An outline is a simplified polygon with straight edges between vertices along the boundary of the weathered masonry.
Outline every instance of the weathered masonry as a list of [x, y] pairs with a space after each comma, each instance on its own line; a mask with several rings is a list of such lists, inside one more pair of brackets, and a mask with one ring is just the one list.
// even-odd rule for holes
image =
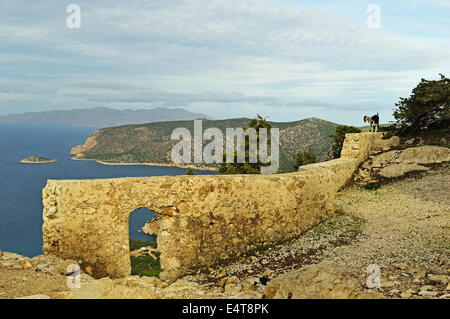
[[390, 140], [381, 140], [381, 133], [363, 133], [359, 134], [347, 134], [341, 159], [305, 166], [295, 173], [272, 175], [196, 176], [129, 178], [83, 180], [49, 180], [43, 191], [43, 230], [44, 252], [82, 261], [81, 267], [97, 277], [121, 277], [129, 275], [130, 268], [128, 222], [130, 213], [139, 208], [146, 207], [162, 215], [157, 243], [161, 255], [162, 279], [170, 280], [229, 259], [262, 245], [271, 245], [297, 236], [334, 213], [334, 193], [348, 181], [359, 164], [367, 158], [370, 151], [388, 145]]

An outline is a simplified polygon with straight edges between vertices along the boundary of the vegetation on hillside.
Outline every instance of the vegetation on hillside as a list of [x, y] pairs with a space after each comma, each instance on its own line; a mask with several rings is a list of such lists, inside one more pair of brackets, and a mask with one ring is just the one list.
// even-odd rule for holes
[[[95, 159], [107, 162], [140, 163], [171, 163], [170, 157], [171, 149], [177, 142], [170, 139], [173, 129], [183, 127], [193, 133], [193, 121], [175, 121], [119, 126], [100, 129], [96, 135], [96, 144], [84, 152], [84, 159]], [[329, 135], [334, 133], [337, 124], [314, 118], [287, 123], [267, 121], [267, 123], [280, 129], [280, 172], [288, 172], [293, 170], [295, 163], [294, 155], [301, 150], [308, 149], [316, 154], [319, 161], [325, 160], [333, 142]], [[223, 120], [203, 120], [203, 130], [212, 127], [220, 129], [226, 137], [224, 129], [248, 126], [249, 119], [243, 118]], [[208, 144], [207, 140], [204, 145]]]
[[[160, 252], [154, 252], [156, 259], [152, 255], [130, 256], [131, 266], [131, 275], [148, 276], [154, 276], [158, 277], [161, 271], [162, 271], [160, 263]], [[149, 247], [156, 248], [157, 243], [153, 241], [148, 241], [130, 240], [129, 244], [130, 246], [130, 251], [135, 251], [142, 247]]]
[[145, 255], [137, 257], [132, 256], [130, 257], [131, 265], [131, 275], [146, 276], [150, 277], [154, 276], [158, 277], [162, 270], [160, 263], [160, 253], [156, 251], [157, 258], [155, 259], [149, 255]]
[[317, 161], [317, 157], [314, 153], [307, 151], [301, 151], [295, 154], [295, 167], [294, 165], [295, 170], [298, 170], [299, 167], [302, 166], [314, 163], [318, 162]]
[[361, 131], [362, 130], [356, 127], [344, 125], [338, 125], [336, 128], [336, 132], [329, 136], [334, 139], [335, 143], [332, 148], [332, 154], [333, 158], [338, 158], [342, 155], [341, 154], [342, 149], [345, 138], [345, 134], [350, 133], [360, 133]]

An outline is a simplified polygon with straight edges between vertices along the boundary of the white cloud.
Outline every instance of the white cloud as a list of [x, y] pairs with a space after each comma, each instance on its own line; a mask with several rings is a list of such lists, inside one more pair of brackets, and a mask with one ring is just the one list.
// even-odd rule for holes
[[443, 6], [449, 8], [450, 8], [450, 0], [432, 0], [432, 2], [441, 6]]
[[[104, 105], [120, 107], [139, 106], [184, 106], [196, 111], [203, 109], [207, 103], [219, 110], [226, 105], [239, 117], [239, 110], [253, 110], [260, 108], [281, 120], [298, 104], [300, 108], [329, 107], [331, 117], [335, 109], [344, 110], [349, 105], [365, 105], [369, 110], [389, 104], [393, 106], [394, 99], [406, 95], [421, 78], [449, 71], [450, 50], [441, 44], [447, 39], [400, 35], [366, 28], [363, 16], [354, 17], [342, 14], [344, 2], [338, 1], [331, 5], [309, 5], [286, 3], [273, 0], [200, 0], [146, 1], [142, 0], [118, 1], [78, 1], [82, 11], [82, 26], [80, 30], [67, 29], [65, 25], [65, 5], [58, 1], [46, 0], [26, 5], [26, 10], [19, 6], [25, 1], [16, 1], [5, 6], [0, 15], [0, 59], [4, 65], [1, 75], [4, 79], [27, 83], [27, 89], [22, 92], [26, 107], [40, 107], [48, 103], [48, 109], [62, 102], [64, 107], [76, 105], [80, 107]], [[0, 101], [3, 110], [10, 105], [4, 96]], [[29, 84], [37, 88], [30, 99]], [[434, 0], [445, 6], [449, 1]], [[365, 6], [360, 11], [365, 15]]]

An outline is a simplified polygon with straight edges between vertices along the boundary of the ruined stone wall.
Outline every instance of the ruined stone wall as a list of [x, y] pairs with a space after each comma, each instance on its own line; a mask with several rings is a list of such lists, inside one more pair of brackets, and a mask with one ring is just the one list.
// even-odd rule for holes
[[328, 169], [332, 174], [332, 187], [335, 192], [346, 185], [349, 182], [358, 166], [366, 160], [371, 152], [376, 152], [390, 147], [397, 142], [393, 139], [385, 140], [382, 139], [383, 133], [352, 133], [346, 134], [345, 139], [340, 158], [330, 161], [301, 166], [298, 171], [321, 169]]
[[352, 158], [357, 159], [360, 163], [366, 160], [370, 152], [380, 150], [378, 149], [382, 147], [388, 145], [393, 140], [382, 140], [383, 133], [352, 133], [346, 134], [344, 143], [343, 148], [341, 154], [341, 158]]
[[43, 232], [44, 252], [81, 261], [82, 268], [96, 277], [110, 276], [121, 277], [129, 275], [130, 271], [128, 220], [130, 213], [139, 208], [146, 207], [162, 215], [157, 241], [163, 271], [160, 276], [165, 280], [172, 280], [178, 277], [218, 263], [230, 260], [261, 245], [271, 245], [296, 237], [334, 213], [334, 192], [349, 179], [360, 162], [366, 158], [377, 138], [376, 134], [363, 133], [359, 134], [348, 134], [344, 146], [345, 158], [301, 168], [300, 172], [272, 175], [184, 176], [105, 179], [89, 180], [49, 180], [43, 190], [44, 218]]

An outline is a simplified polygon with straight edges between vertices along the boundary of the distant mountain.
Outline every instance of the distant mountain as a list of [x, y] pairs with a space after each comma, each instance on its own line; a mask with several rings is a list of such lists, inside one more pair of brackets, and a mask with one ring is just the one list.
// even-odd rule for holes
[[[186, 128], [193, 132], [193, 121], [178, 121], [176, 122], [164, 122], [134, 125], [129, 125], [105, 128], [98, 130], [88, 138], [84, 145], [77, 146], [72, 149], [72, 153], [79, 159], [91, 159], [114, 163], [155, 163], [166, 164], [171, 162], [170, 157], [171, 149], [177, 142], [170, 139], [173, 129], [181, 127]], [[280, 129], [280, 171], [285, 172], [294, 170], [294, 154], [299, 151], [307, 150], [315, 153], [319, 160], [325, 160], [333, 142], [329, 135], [334, 134], [337, 124], [316, 118], [302, 120], [288, 123], [278, 122], [268, 122]], [[245, 118], [223, 120], [203, 120], [203, 130], [212, 127], [220, 129], [225, 137], [225, 128], [247, 127], [249, 119]]]
[[192, 120], [199, 118], [212, 119], [204, 114], [193, 113], [179, 108], [174, 109], [164, 108], [160, 108], [145, 110], [118, 110], [105, 107], [98, 107], [100, 108], [64, 110], [58, 110], [39, 112], [31, 112], [2, 116], [0, 116], [0, 122], [13, 122], [30, 123], [53, 124], [57, 124], [79, 126], [104, 127], [115, 126], [129, 124], [136, 124], [167, 121]]

